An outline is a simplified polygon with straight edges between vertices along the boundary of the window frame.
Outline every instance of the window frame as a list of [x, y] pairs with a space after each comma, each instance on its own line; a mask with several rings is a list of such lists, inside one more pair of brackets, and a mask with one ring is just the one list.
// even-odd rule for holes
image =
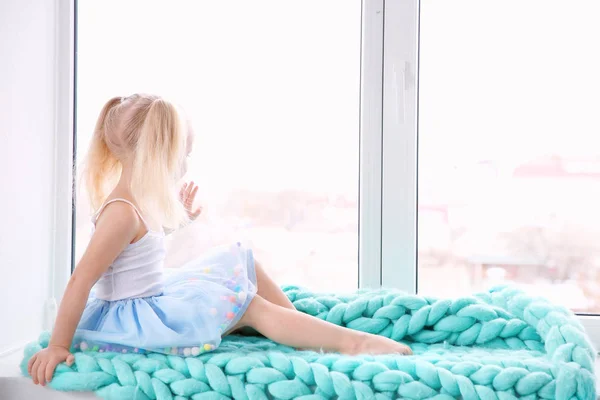
[[55, 50], [55, 61], [56, 65], [54, 111], [55, 115], [54, 182], [54, 207], [53, 254], [51, 270], [49, 281], [50, 300], [46, 307], [46, 320], [52, 325], [57, 304], [59, 304], [74, 266], [75, 194], [75, 161], [76, 131], [75, 127], [76, 85], [76, 0], [56, 0], [56, 26], [57, 44]]
[[383, 98], [382, 94], [384, 78], [383, 70], [384, 44], [384, 8], [385, 0], [362, 0], [361, 60], [360, 117], [359, 181], [359, 277], [358, 284], [359, 288], [382, 287], [382, 248], [381, 244], [382, 232], [382, 216], [383, 128], [382, 124], [383, 116]]
[[418, 280], [417, 257], [417, 192], [418, 122], [418, 74], [419, 62], [418, 51], [419, 29], [419, 2], [412, 0], [385, 0], [384, 61], [383, 108], [382, 123], [383, 128], [382, 241], [382, 284], [387, 287], [395, 287], [409, 293], [416, 293]]

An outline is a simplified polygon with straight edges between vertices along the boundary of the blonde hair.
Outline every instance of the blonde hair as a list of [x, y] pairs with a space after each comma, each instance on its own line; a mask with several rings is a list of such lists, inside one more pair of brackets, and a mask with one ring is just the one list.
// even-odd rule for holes
[[130, 190], [142, 213], [166, 228], [173, 229], [188, 219], [177, 194], [176, 185], [181, 176], [182, 171], [186, 136], [184, 122], [175, 105], [157, 96], [149, 95], [135, 94], [126, 98], [114, 97], [105, 104], [98, 118], [86, 159], [82, 177], [85, 181], [93, 210], [97, 211], [102, 205], [119, 180], [125, 161], [132, 169]]

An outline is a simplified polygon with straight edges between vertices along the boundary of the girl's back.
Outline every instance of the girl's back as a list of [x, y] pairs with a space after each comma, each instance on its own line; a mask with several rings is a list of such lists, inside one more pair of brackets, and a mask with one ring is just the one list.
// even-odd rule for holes
[[135, 211], [147, 230], [146, 234], [140, 239], [127, 246], [97, 282], [95, 296], [99, 299], [109, 301], [122, 300], [127, 298], [156, 296], [163, 291], [163, 270], [166, 253], [163, 232], [157, 232], [149, 229], [137, 207], [130, 201], [120, 198], [115, 198], [105, 203], [93, 217], [92, 221], [94, 225], [105, 207], [115, 202], [123, 202], [129, 204]]

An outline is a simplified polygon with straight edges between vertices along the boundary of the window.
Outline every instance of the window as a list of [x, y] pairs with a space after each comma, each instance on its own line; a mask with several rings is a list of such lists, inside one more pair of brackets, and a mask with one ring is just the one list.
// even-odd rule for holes
[[[352, 290], [358, 287], [359, 97], [360, 91], [361, 5], [359, 0], [283, 2], [270, 0], [229, 2], [187, 1], [157, 2], [79, 1], [78, 10], [77, 152], [81, 160], [86, 151], [99, 110], [110, 97], [138, 92], [156, 93], [180, 102], [191, 117], [196, 135], [194, 154], [187, 179], [198, 183], [204, 214], [197, 222], [173, 235], [167, 265], [176, 266], [211, 246], [238, 239], [250, 241], [255, 253], [277, 282], [306, 285], [317, 290]], [[80, 193], [77, 204], [76, 261], [87, 245], [90, 230], [89, 211], [85, 195]]]
[[542, 295], [582, 313], [600, 314], [600, 214], [597, 209], [600, 202], [600, 74], [600, 59], [596, 50], [600, 33], [600, 4], [592, 1], [566, 2], [519, 1], [485, 2], [473, 0], [443, 1], [423, 0], [421, 4], [420, 26], [418, 212], [418, 291], [443, 296], [482, 290], [494, 284], [513, 283], [532, 293]]
[[[191, 1], [156, 3], [118, 3], [114, 1], [79, 2], [77, 134], [78, 154], [83, 154], [98, 111], [107, 97], [143, 90], [165, 94], [180, 101], [191, 115], [200, 138], [191, 172], [203, 190], [204, 220], [182, 234], [180, 254], [191, 254], [237, 234], [252, 240], [258, 254], [280, 283], [290, 282], [329, 292], [382, 285], [435, 296], [459, 296], [500, 283], [513, 283], [577, 310], [592, 338], [600, 338], [600, 252], [597, 243], [599, 215], [595, 210], [600, 196], [600, 153], [597, 139], [600, 84], [600, 60], [594, 51], [600, 7], [593, 1], [545, 3], [541, 1], [489, 3], [470, 0], [353, 1], [236, 3], [235, 7]], [[89, 235], [88, 211], [80, 194], [77, 206], [77, 252], [80, 256]], [[155, 57], [157, 46], [163, 56]]]

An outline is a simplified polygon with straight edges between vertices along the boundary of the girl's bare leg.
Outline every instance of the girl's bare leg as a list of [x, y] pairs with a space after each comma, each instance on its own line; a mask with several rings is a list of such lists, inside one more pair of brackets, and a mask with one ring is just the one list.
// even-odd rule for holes
[[300, 312], [276, 305], [257, 295], [253, 300], [238, 325], [240, 327], [249, 326], [275, 342], [297, 348], [305, 348], [351, 354], [411, 354], [410, 348], [385, 337], [365, 333], [338, 326]]
[[270, 302], [285, 308], [295, 310], [295, 307], [278, 285], [267, 275], [262, 266], [258, 261], [255, 261], [255, 269], [257, 277], [257, 283], [258, 295]]
[[[295, 310], [295, 307], [282, 290], [265, 271], [261, 264], [256, 259], [254, 263], [257, 282], [257, 295], [274, 304], [288, 309]], [[233, 333], [235, 334], [250, 335], [256, 335], [256, 330], [249, 326], [242, 326], [239, 324], [224, 333], [223, 337]]]

